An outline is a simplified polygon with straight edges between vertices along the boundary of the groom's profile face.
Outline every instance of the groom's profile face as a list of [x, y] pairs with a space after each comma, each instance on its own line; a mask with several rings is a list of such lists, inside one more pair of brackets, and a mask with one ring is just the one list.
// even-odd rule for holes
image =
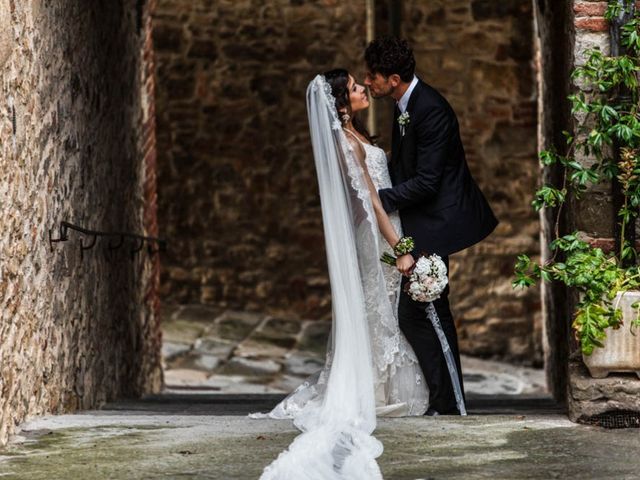
[[369, 89], [371, 95], [375, 98], [379, 98], [391, 95], [397, 86], [397, 82], [394, 82], [394, 78], [398, 75], [393, 75], [386, 77], [378, 72], [374, 73], [367, 71], [365, 78], [364, 83]]

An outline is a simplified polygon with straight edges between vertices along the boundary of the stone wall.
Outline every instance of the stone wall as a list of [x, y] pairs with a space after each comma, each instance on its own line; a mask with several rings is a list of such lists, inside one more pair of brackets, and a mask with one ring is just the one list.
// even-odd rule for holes
[[[355, 67], [355, 74], [362, 74], [362, 54], [365, 43], [365, 2], [219, 1], [160, 0], [154, 25], [158, 62], [159, 217], [163, 233], [170, 237], [172, 246], [163, 264], [162, 292], [165, 302], [177, 304], [197, 303], [310, 318], [327, 318], [330, 306], [319, 204], [305, 112], [304, 88], [315, 73], [334, 66]], [[453, 309], [460, 328], [461, 349], [466, 353], [541, 364], [540, 300], [537, 291], [513, 292], [510, 286], [516, 252], [538, 253], [539, 224], [529, 205], [537, 182], [536, 137], [536, 94], [534, 84], [532, 14], [530, 1], [443, 0], [427, 2], [403, 1], [402, 31], [415, 46], [419, 74], [446, 95], [458, 113], [470, 167], [502, 222], [496, 233], [481, 245], [452, 258]], [[388, 148], [389, 100], [378, 101], [380, 143]], [[378, 32], [384, 32], [387, 19], [386, 2], [378, 2]]]
[[305, 101], [306, 86], [316, 73], [338, 66], [362, 68], [362, 55], [365, 44], [364, 2], [223, 1], [159, 0], [154, 30], [158, 61], [159, 218], [163, 232], [171, 241], [171, 248], [163, 262], [162, 292], [168, 303], [204, 303], [240, 309], [279, 311], [312, 318], [326, 317], [330, 311], [321, 215], [308, 131]]
[[152, 56], [149, 9], [154, 3], [123, 0], [94, 3], [92, 7], [70, 0], [52, 2], [0, 0], [0, 31], [9, 38], [0, 38], [0, 170], [4, 173], [0, 182], [0, 418], [0, 443], [4, 443], [20, 422], [32, 416], [99, 407], [104, 401], [158, 391], [163, 380], [160, 365], [160, 333], [157, 312], [157, 261], [151, 261], [144, 251], [132, 257], [130, 243], [109, 255], [105, 239], [98, 239], [96, 245], [80, 254], [80, 242], [91, 243], [91, 239], [70, 231], [68, 241], [50, 244], [48, 239], [59, 237], [58, 225], [64, 220], [93, 230], [155, 233], [154, 206], [155, 182], [152, 170], [154, 159]]
[[[635, 375], [610, 373], [606, 379], [593, 379], [583, 364], [578, 344], [571, 334], [568, 350], [571, 354], [568, 359], [568, 377], [567, 401], [569, 418], [574, 421], [589, 421], [590, 417], [606, 413], [620, 411], [624, 413], [635, 412], [636, 419], [640, 411], [640, 403], [638, 395], [640, 391], [640, 382]], [[592, 243], [606, 251], [613, 250], [614, 225], [617, 220], [610, 184], [605, 182], [588, 188], [579, 201], [573, 200], [569, 207], [566, 222], [569, 231], [579, 231], [592, 239]], [[607, 5], [607, 1], [572, 1], [573, 16], [572, 21], [575, 32], [575, 42], [573, 46], [573, 66], [584, 64], [588, 57], [588, 49], [598, 48], [606, 55], [610, 54], [611, 48], [608, 22], [603, 18]], [[575, 294], [570, 296], [567, 304], [573, 317], [577, 300]], [[590, 165], [595, 159], [581, 155], [576, 159], [584, 165]], [[575, 81], [572, 86], [575, 91], [585, 86]], [[636, 1], [636, 10], [640, 4]], [[627, 324], [621, 328], [629, 328]]]

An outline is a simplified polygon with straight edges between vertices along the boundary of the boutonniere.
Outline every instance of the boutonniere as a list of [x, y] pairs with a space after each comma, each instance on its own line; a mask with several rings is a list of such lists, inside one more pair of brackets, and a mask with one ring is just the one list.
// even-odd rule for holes
[[397, 120], [400, 127], [400, 131], [402, 136], [404, 136], [406, 127], [410, 122], [410, 116], [408, 111], [406, 111], [400, 115], [399, 116]]

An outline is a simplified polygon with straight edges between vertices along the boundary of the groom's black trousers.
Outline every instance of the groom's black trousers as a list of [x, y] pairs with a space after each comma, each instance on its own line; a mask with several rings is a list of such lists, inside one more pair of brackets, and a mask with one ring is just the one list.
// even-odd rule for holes
[[[425, 311], [427, 304], [413, 301], [404, 290], [404, 285], [408, 280], [407, 276], [402, 278], [402, 291], [399, 302], [398, 315], [400, 328], [415, 352], [428, 385], [430, 408], [441, 414], [459, 414], [449, 372], [439, 339]], [[448, 300], [449, 284], [439, 299], [434, 301], [434, 305], [455, 360], [461, 387], [464, 395], [464, 391], [456, 331]], [[448, 257], [442, 257], [448, 270], [449, 266]]]

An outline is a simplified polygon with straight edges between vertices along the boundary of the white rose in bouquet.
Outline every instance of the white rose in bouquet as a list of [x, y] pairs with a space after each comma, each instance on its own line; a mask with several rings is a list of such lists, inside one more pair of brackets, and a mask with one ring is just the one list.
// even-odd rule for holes
[[427, 256], [420, 256], [416, 263], [405, 288], [410, 297], [415, 301], [422, 302], [431, 302], [440, 297], [448, 282], [446, 266], [439, 255], [434, 254]]

